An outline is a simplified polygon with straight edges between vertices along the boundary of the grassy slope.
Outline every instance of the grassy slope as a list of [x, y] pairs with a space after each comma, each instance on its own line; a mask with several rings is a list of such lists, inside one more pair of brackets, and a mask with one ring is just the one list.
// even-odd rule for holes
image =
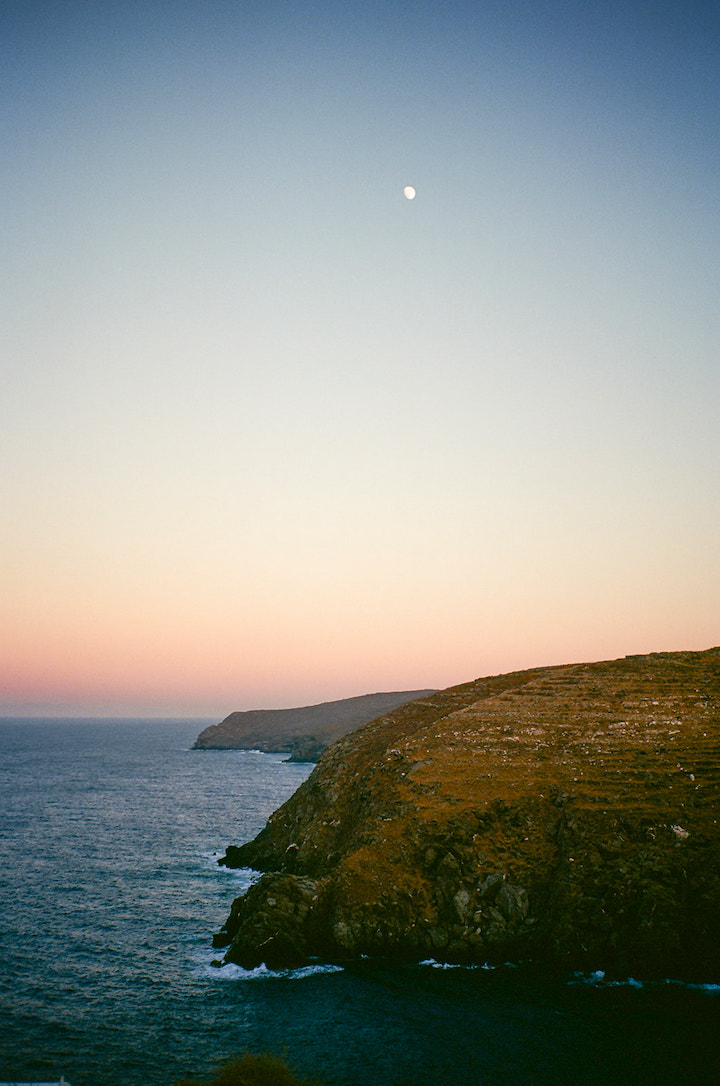
[[[253, 940], [259, 941], [281, 921], [301, 952], [333, 956], [379, 953], [467, 960], [527, 953], [577, 965], [616, 961], [617, 967], [691, 974], [720, 968], [720, 652], [657, 654], [599, 663], [562, 666], [476, 680], [404, 706], [332, 745], [306, 783], [274, 816], [258, 838], [229, 859], [265, 870], [314, 880], [297, 936], [263, 904], [262, 882], [253, 899]], [[232, 930], [242, 945], [247, 916]]]

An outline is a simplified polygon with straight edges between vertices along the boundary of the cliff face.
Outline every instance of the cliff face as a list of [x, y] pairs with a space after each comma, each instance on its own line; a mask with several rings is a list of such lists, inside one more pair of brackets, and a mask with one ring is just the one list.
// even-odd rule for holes
[[294, 760], [316, 761], [326, 746], [349, 732], [405, 703], [433, 692], [429, 690], [384, 692], [297, 708], [274, 710], [254, 710], [232, 713], [219, 724], [209, 726], [197, 738], [193, 749], [254, 749], [269, 752], [284, 752], [292, 754]]
[[214, 945], [228, 948], [225, 959], [244, 965], [295, 966], [313, 956], [340, 961], [364, 954], [464, 962], [532, 958], [561, 967], [614, 969], [618, 972], [720, 980], [720, 648], [540, 669], [477, 680], [405, 705], [329, 747], [310, 777], [250, 844], [228, 850], [223, 862], [267, 873], [239, 900]]

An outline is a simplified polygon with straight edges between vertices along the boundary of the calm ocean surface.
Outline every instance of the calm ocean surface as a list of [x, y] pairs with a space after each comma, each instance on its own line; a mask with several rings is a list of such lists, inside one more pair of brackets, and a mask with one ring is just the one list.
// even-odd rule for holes
[[282, 756], [245, 752], [195, 752], [188, 749], [205, 722], [109, 721], [0, 721], [0, 1080], [58, 1080], [61, 1074], [74, 1086], [169, 1086], [181, 1076], [209, 1074], [223, 1059], [248, 1051], [281, 1053], [302, 1074], [317, 1074], [330, 1086], [476, 1086], [506, 1083], [717, 1083], [720, 1079], [720, 991], [675, 985], [610, 985], [596, 979], [547, 979], [519, 966], [494, 970], [438, 969], [429, 965], [395, 968], [365, 961], [353, 969], [279, 974], [213, 968], [210, 938], [227, 916], [232, 898], [248, 885], [248, 873], [225, 871], [215, 863], [227, 844], [249, 840], [306, 776], [311, 767], [286, 764]]

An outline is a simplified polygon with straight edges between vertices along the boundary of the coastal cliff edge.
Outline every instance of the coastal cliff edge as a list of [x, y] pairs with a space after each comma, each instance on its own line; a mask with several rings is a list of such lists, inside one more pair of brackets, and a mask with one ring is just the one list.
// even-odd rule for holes
[[220, 863], [265, 872], [246, 894], [237, 899], [214, 945], [226, 949], [225, 960], [251, 969], [264, 961], [271, 968], [295, 967], [316, 959], [343, 962], [365, 955], [464, 963], [528, 959], [563, 969], [603, 968], [619, 974], [719, 981], [720, 974], [720, 647], [701, 652], [658, 653], [603, 662], [547, 667], [479, 679], [406, 704], [329, 746], [308, 779], [274, 815], [253, 842], [228, 848]]

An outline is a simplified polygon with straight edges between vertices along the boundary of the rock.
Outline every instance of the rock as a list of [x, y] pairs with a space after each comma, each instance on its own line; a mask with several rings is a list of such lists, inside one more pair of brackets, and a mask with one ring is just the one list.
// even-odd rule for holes
[[291, 748], [290, 755], [285, 761], [295, 763], [314, 763], [318, 762], [329, 741], [323, 741], [312, 735], [297, 737], [291, 741]]
[[522, 888], [506, 882], [500, 888], [495, 900], [496, 906], [507, 920], [512, 923], [520, 923], [527, 917], [529, 905], [529, 898], [527, 892]]
[[484, 879], [478, 888], [478, 899], [492, 901], [497, 895], [505, 879], [504, 873], [493, 872]]
[[295, 963], [315, 957], [341, 961], [367, 954], [410, 960], [482, 961], [521, 957], [561, 968], [588, 968], [635, 975], [717, 980], [720, 973], [720, 839], [717, 822], [720, 799], [720, 648], [704, 652], [662, 653], [598, 663], [545, 668], [476, 680], [397, 708], [331, 746], [302, 786], [251, 843], [229, 849], [220, 862], [268, 872], [234, 906], [221, 938], [229, 961]]
[[248, 969], [255, 968], [263, 962], [271, 969], [300, 967], [308, 962], [308, 942], [318, 935], [316, 930], [319, 896], [319, 886], [314, 880], [287, 874], [274, 873], [265, 875], [234, 903], [231, 915], [213, 945], [231, 945], [224, 959]]
[[463, 921], [468, 913], [471, 901], [471, 895], [467, 890], [461, 889], [454, 895], [453, 902], [459, 920]]

